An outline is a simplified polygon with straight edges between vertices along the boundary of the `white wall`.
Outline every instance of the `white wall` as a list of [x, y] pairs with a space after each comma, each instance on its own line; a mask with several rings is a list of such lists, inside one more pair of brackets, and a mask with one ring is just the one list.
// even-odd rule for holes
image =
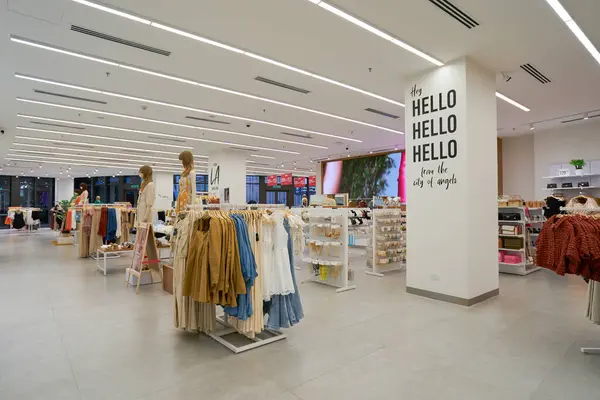
[[74, 192], [74, 180], [69, 178], [64, 178], [59, 180], [55, 180], [55, 200], [56, 202], [64, 200], [70, 200]]
[[503, 185], [503, 194], [510, 195], [519, 195], [525, 200], [533, 200], [538, 198], [535, 193], [535, 185], [534, 134], [522, 136], [505, 138], [502, 139], [502, 163]]
[[600, 121], [589, 120], [581, 123], [575, 123], [553, 130], [535, 132], [534, 137], [535, 179], [534, 183], [535, 187], [535, 195], [537, 199], [542, 199], [549, 193], [543, 190], [547, 182], [547, 180], [541, 178], [548, 175], [550, 164], [566, 163], [572, 159], [600, 160]]
[[172, 203], [173, 199], [173, 173], [159, 172], [153, 172], [153, 180], [155, 188], [155, 195], [154, 208], [159, 210], [163, 209], [167, 209], [171, 208]]

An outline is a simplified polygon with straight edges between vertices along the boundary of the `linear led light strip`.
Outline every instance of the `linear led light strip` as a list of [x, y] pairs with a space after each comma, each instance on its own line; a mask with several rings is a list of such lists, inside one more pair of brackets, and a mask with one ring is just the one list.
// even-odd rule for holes
[[149, 70], [139, 67], [116, 62], [98, 57], [83, 54], [63, 49], [46, 44], [10, 35], [10, 40], [17, 43], [76, 57], [109, 65], [158, 77], [208, 89], [243, 97], [279, 105], [328, 117], [388, 131], [399, 134], [403, 134], [403, 132], [389, 128], [345, 117], [338, 115], [283, 102], [254, 95], [220, 87], [199, 82]]
[[[295, 151], [276, 149], [269, 147], [265, 147], [242, 144], [209, 139], [202, 139], [197, 137], [173, 135], [172, 134], [150, 131], [146, 131], [135, 129], [113, 127], [106, 125], [94, 125], [100, 128], [119, 130], [128, 132], [139, 133], [150, 135], [190, 140], [201, 142], [219, 144], [229, 146], [243, 147], [245, 148], [291, 154], [301, 154]], [[93, 112], [99, 114], [116, 116], [124, 118], [131, 118], [124, 114], [118, 114], [78, 107], [69, 106], [62, 104], [54, 103], [50, 103], [43, 101], [24, 99], [17, 97], [17, 101], [67, 109], [73, 110]], [[87, 136], [110, 140], [115, 138], [109, 137], [93, 135], [87, 135], [76, 133], [19, 127], [16, 129], [28, 129], [33, 131], [50, 132], [76, 136]], [[127, 139], [114, 139], [116, 140], [127, 141], [137, 143], [146, 143], [161, 146], [178, 147], [188, 149], [193, 147], [184, 147], [157, 143], [134, 141]], [[133, 119], [140, 119], [137, 117], [130, 117]]]
[[[85, 156], [86, 158], [103, 160], [119, 161], [120, 162], [124, 161], [145, 163], [154, 164], [161, 164], [167, 167], [178, 167], [182, 165], [177, 163], [171, 162], [166, 162], [154, 161], [148, 162], [148, 160], [137, 160], [129, 158], [126, 154], [120, 154], [123, 156], [128, 157], [128, 159], [103, 156], [81, 155], [78, 156]], [[67, 156], [73, 156], [73, 153], [52, 152], [18, 149], [9, 149], [9, 152], [26, 153], [46, 155]], [[160, 165], [157, 167], [161, 167]]]
[[246, 167], [249, 168], [253, 170], [262, 170], [280, 172], [288, 172], [295, 173], [308, 172], [306, 171], [301, 170], [285, 169], [269, 167], [249, 166]]
[[[371, 25], [321, 0], [309, 0], [309, 1], [330, 12], [363, 29], [410, 52], [439, 67], [444, 65], [442, 62], [428, 55]], [[530, 109], [500, 93], [496, 92], [497, 97], [522, 110], [529, 113]], [[80, 0], [72, 0], [76, 2]], [[546, 0], [550, 2], [554, 0]]]
[[155, 22], [145, 18], [140, 17], [102, 5], [85, 0], [72, 0], [78, 3], [88, 6], [141, 23], [164, 30], [168, 32], [205, 43], [214, 46], [261, 61], [292, 71], [329, 83], [393, 104], [404, 107], [404, 103], [370, 92], [355, 87], [323, 76], [318, 75], [302, 69], [274, 60], [231, 46], [188, 32]]
[[[62, 157], [54, 157], [33, 155], [21, 154], [14, 154], [8, 153], [7, 157], [18, 157], [30, 159], [37, 161], [43, 162], [43, 160], [61, 161], [65, 164], [69, 164], [69, 161], [77, 162], [81, 162], [94, 164], [100, 167], [105, 166], [103, 167], [109, 166], [111, 167], [116, 163], [100, 161], [92, 160], [79, 159], [72, 156], [64, 158]], [[137, 164], [123, 163], [118, 163], [117, 168], [122, 167], [135, 167], [139, 168], [142, 166]], [[179, 171], [179, 170], [175, 168], [163, 167], [156, 167], [162, 170]]]
[[553, 9], [581, 43], [598, 63], [600, 63], [600, 53], [598, 50], [585, 34], [558, 0], [545, 0]]
[[275, 159], [275, 157], [263, 155], [251, 154], [252, 157], [260, 158], [271, 159]]
[[21, 126], [17, 126], [16, 129], [40, 132], [53, 133], [63, 135], [82, 137], [105, 140], [111, 140], [130, 143], [143, 144], [183, 149], [193, 149], [193, 147], [185, 146], [164, 144], [130, 139], [126, 139], [113, 137], [109, 137], [77, 133], [61, 131], [48, 130], [44, 129], [30, 128]]
[[[174, 135], [151, 131], [146, 131], [123, 128], [125, 130], [129, 132], [145, 134], [165, 137], [176, 138], [209, 143], [240, 147], [251, 149], [255, 149], [267, 151], [280, 152], [290, 154], [301, 154], [297, 152], [250, 145], [205, 139], [200, 138]], [[148, 144], [188, 149], [192, 149], [192, 147], [187, 147], [142, 141], [101, 136], [97, 135], [89, 135], [69, 132], [49, 130], [29, 128], [25, 127], [17, 126], [17, 129], [54, 133], [66, 135], [96, 138], [106, 140], [113, 140], [144, 144]], [[84, 110], [80, 108], [51, 103], [37, 101], [25, 99], [17, 98], [17, 101], [53, 106], [63, 108]], [[115, 127], [102, 126], [98, 125], [100, 127], [111, 129], [115, 129]], [[105, 112], [99, 112], [103, 114]]]
[[[247, 169], [246, 172], [248, 174], [269, 175], [275, 175], [281, 172], [281, 170], [277, 171], [278, 170], [268, 171], [263, 171], [253, 170]], [[293, 171], [294, 175], [303, 176], [310, 176], [315, 174], [313, 173], [298, 171]]]
[[[123, 114], [115, 113], [109, 113], [99, 110], [82, 108], [78, 108], [78, 110], [101, 114], [116, 116], [123, 118], [146, 121], [166, 125], [188, 128], [202, 131], [204, 130], [224, 133], [273, 141], [313, 147], [323, 149], [328, 149], [328, 147], [287, 140], [272, 138], [256, 135], [209, 128], [203, 128], [198, 126], [183, 124], [160, 120], [150, 119]], [[34, 116], [21, 114], [16, 114], [19, 117], [42, 120], [46, 121], [66, 123], [76, 125], [115, 130], [120, 131], [140, 133], [159, 135], [166, 135], [152, 132], [127, 128], [117, 127], [66, 120]], [[168, 135], [170, 137], [194, 140], [194, 138], [174, 135]]]
[[[137, 169], [141, 166], [125, 165], [116, 166], [112, 165], [107, 165], [96, 163], [89, 163], [84, 161], [71, 159], [65, 159], [68, 161], [52, 161], [55, 160], [60, 160], [57, 158], [46, 160], [40, 160], [41, 157], [27, 158], [29, 157], [18, 154], [17, 155], [9, 154], [4, 158], [7, 160], [25, 162], [30, 162], [46, 164], [46, 163], [55, 164], [84, 166], [101, 167], [105, 168], [124, 169], [132, 170]], [[179, 172], [178, 170], [172, 169], [156, 168], [152, 169], [159, 172]]]
[[[153, 104], [190, 111], [210, 115], [214, 115], [239, 120], [246, 122], [252, 122], [281, 128], [294, 130], [307, 133], [355, 142], [363, 142], [360, 140], [326, 133], [312, 130], [304, 129], [262, 120], [255, 119], [202, 109], [144, 98], [140, 97], [121, 94], [114, 92], [99, 90], [87, 87], [69, 84], [57, 81], [30, 76], [16, 73], [15, 77], [22, 79], [63, 87], [104, 95]], [[140, 120], [144, 120], [142, 117]]]

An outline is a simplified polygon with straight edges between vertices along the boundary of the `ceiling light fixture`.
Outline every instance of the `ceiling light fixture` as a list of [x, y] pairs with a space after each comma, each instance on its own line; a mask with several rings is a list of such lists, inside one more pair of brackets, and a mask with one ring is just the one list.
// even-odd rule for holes
[[407, 44], [398, 39], [363, 21], [329, 4], [323, 1], [308, 0], [326, 10], [365, 30], [406, 50], [435, 65], [439, 67], [444, 65], [442, 62]]
[[250, 156], [258, 158], [273, 159], [275, 159], [275, 157], [262, 155], [255, 154], [251, 154]]
[[[120, 130], [124, 130], [128, 132], [145, 134], [158, 136], [178, 138], [188, 140], [232, 146], [241, 147], [252, 149], [285, 153], [290, 154], [301, 154], [298, 152], [278, 149], [251, 145], [247, 145], [243, 144], [192, 137], [174, 135], [151, 131], [146, 131], [123, 128], [117, 128]], [[50, 132], [74, 136], [78, 136], [96, 138], [100, 139], [122, 141], [141, 144], [147, 144], [186, 149], [193, 149], [193, 147], [176, 145], [172, 145], [127, 139], [123, 139], [119, 138], [68, 132], [37, 129], [17, 126], [17, 129], [22, 129], [35, 131]], [[17, 98], [17, 101], [27, 102], [37, 104], [47, 105], [61, 108], [76, 109], [82, 110], [81, 108], [62, 105], [60, 104], [43, 102], [19, 98]], [[115, 129], [115, 127], [108, 127], [108, 129]], [[106, 112], [98, 112], [104, 114]]]
[[[35, 159], [30, 159], [26, 156], [20, 155], [14, 155], [10, 154], [6, 156], [7, 160], [22, 162], [33, 162], [40, 159], [36, 156]], [[73, 165], [82, 166], [95, 166], [99, 164], [95, 163], [87, 163], [83, 161], [72, 162]], [[153, 170], [160, 172], [171, 172], [176, 173], [181, 171], [179, 170], [173, 169], [153, 168]], [[64, 164], [64, 161], [57, 161], [45, 160], [43, 164]], [[124, 168], [127, 170], [139, 170], [139, 166], [130, 167]], [[120, 168], [113, 166], [102, 166], [108, 168]], [[61, 176], [63, 173], [61, 170], [60, 172]], [[205, 171], [198, 171], [201, 172], [207, 172]]]
[[329, 83], [381, 100], [386, 102], [404, 107], [404, 103], [367, 91], [296, 67], [274, 60], [210, 39], [166, 25], [140, 17], [118, 10], [84, 0], [72, 0], [78, 3], [88, 6], [138, 22], [146, 24], [171, 33], [214, 46], [267, 63]]
[[598, 50], [585, 34], [558, 0], [545, 0], [552, 8], [577, 38], [595, 60], [600, 64], [600, 53]]
[[586, 113], [584, 113], [584, 117], [583, 118], [584, 120], [588, 120], [589, 119], [589, 115], [586, 111]]
[[529, 124], [529, 130], [531, 131], [535, 130], [535, 126], [533, 124]]
[[[93, 160], [79, 159], [74, 158], [54, 157], [34, 155], [22, 154], [15, 154], [9, 153], [8, 156], [13, 157], [28, 158], [34, 159], [41, 160], [45, 162], [44, 160], [59, 160], [63, 163], [66, 161], [74, 160], [74, 165], [78, 165], [75, 163], [89, 163], [94, 166], [96, 165], [101, 166], [112, 168], [119, 168], [120, 166], [135, 167], [139, 168], [139, 165], [127, 163], [120, 163], [119, 166], [115, 166], [114, 163]], [[154, 168], [155, 169], [174, 171], [179, 172], [179, 169], [172, 167], [173, 168], [159, 166]], [[67, 168], [67, 172], [71, 172], [71, 168]], [[52, 153], [47, 154], [52, 156]]]
[[[123, 157], [121, 158], [108, 157], [104, 156], [93, 156], [85, 154], [78, 156], [83, 156], [87, 158], [94, 159], [104, 160], [119, 161], [126, 161], [143, 163], [150, 164], [161, 164], [167, 166], [177, 167], [181, 166], [181, 163], [171, 162], [166, 162], [152, 161], [132, 159], [129, 155], [125, 154], [121, 154]], [[43, 151], [39, 151], [19, 149], [10, 149], [9, 151], [22, 153], [43, 154], [62, 156], [74, 156], [74, 153], [51, 152]], [[195, 164], [203, 163], [204, 164], [209, 164], [206, 162], [195, 162]], [[77, 149], [73, 149], [74, 151], [78, 151]], [[122, 158], [125, 157], [126, 159]]]
[[[317, 148], [324, 149], [329, 147], [282, 139], [272, 138], [263, 136], [210, 128], [205, 128], [193, 125], [177, 123], [161, 120], [142, 118], [124, 114], [110, 113], [111, 115], [129, 119], [141, 120], [161, 124], [187, 128], [204, 131], [211, 131], [239, 136], [248, 137], [265, 140], [292, 144]], [[121, 131], [157, 135], [166, 135], [170, 137], [180, 138], [188, 140], [199, 140], [198, 138], [159, 133], [155, 132], [103, 125], [79, 122], [75, 121], [51, 118], [27, 115], [23, 114], [17, 114], [18, 117], [76, 125]], [[105, 112], [100, 110], [79, 108], [81, 111], [85, 111], [93, 113], [105, 114]]]
[[188, 146], [172, 145], [161, 143], [120, 138], [96, 135], [84, 134], [71, 132], [50, 130], [34, 128], [30, 128], [21, 126], [17, 126], [16, 129], [22, 130], [42, 132], [48, 133], [52, 133], [62, 135], [82, 137], [104, 140], [126, 142], [130, 143], [143, 144], [165, 147], [169, 147], [183, 149], [193, 149], [193, 147]]
[[526, 112], [529, 112], [530, 110], [529, 108], [504, 95], [498, 92], [496, 92], [496, 97]]
[[[251, 122], [287, 129], [323, 136], [357, 142], [362, 142], [361, 140], [335, 135], [317, 131], [294, 127], [288, 125], [280, 124], [268, 121], [256, 119], [197, 108], [140, 97], [124, 95], [118, 93], [107, 91], [102, 91], [87, 87], [68, 84], [52, 80], [39, 78], [16, 73], [15, 77], [21, 79], [29, 80], [42, 83], [84, 91], [101, 94], [108, 96], [122, 98], [147, 103], [185, 110], [204, 114], [213, 115], [239, 120], [246, 122]], [[79, 107], [63, 107], [77, 110]], [[106, 113], [106, 115], [113, 115], [113, 113]], [[143, 117], [138, 119], [145, 120]]]
[[[12, 146], [17, 146], [26, 147], [48, 149], [71, 152], [70, 155], [79, 152], [112, 155], [124, 156], [131, 161], [137, 161], [149, 164], [167, 164], [167, 162], [159, 162], [153, 160], [173, 161], [169, 164], [173, 164], [182, 165], [176, 162], [177, 158], [169, 159], [164, 157], [146, 156], [148, 155], [127, 154], [116, 152], [103, 151], [93, 150], [74, 148], [54, 146], [49, 146], [38, 144], [28, 144], [15, 142]], [[194, 164], [208, 164], [208, 161], [200, 161], [196, 160]], [[106, 157], [94, 157], [85, 155], [87, 156], [85, 157], [107, 159], [111, 159]], [[202, 156], [194, 155], [194, 158], [209, 158], [206, 156]], [[68, 144], [72, 142], [64, 142]], [[56, 155], [60, 153], [52, 153]], [[24, 151], [22, 150], [14, 150], [17, 151]]]
[[110, 65], [141, 73], [159, 77], [208, 89], [222, 92], [238, 96], [261, 101], [324, 116], [361, 125], [375, 128], [399, 134], [404, 134], [403, 132], [377, 125], [330, 113], [275, 100], [263, 97], [216, 86], [161, 73], [134, 66], [118, 63], [104, 59], [64, 50], [56, 47], [17, 37], [11, 35], [10, 40], [14, 42], [56, 52]]

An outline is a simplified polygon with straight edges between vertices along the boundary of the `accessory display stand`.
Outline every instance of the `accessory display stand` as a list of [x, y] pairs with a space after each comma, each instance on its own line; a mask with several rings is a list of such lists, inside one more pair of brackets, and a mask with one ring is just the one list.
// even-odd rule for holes
[[322, 208], [311, 208], [309, 212], [309, 238], [307, 242], [308, 250], [308, 255], [304, 260], [308, 265], [310, 278], [304, 282], [315, 282], [331, 286], [337, 287], [336, 292], [342, 292], [355, 289], [355, 285], [349, 283], [354, 280], [354, 271], [349, 268], [348, 253], [348, 209]]
[[[529, 222], [526, 217], [525, 212], [525, 207], [507, 207], [498, 207], [499, 216], [498, 225], [522, 227], [513, 233], [503, 233], [499, 228], [498, 236], [505, 243], [507, 239], [520, 239], [521, 243], [521, 247], [517, 248], [501, 246], [499, 242], [498, 251], [507, 254], [519, 254], [521, 257], [521, 262], [517, 263], [512, 263], [503, 261], [499, 261], [499, 272], [524, 276], [541, 269], [530, 261], [531, 254], [528, 250], [528, 244], [530, 240], [530, 235], [527, 226]], [[513, 220], [503, 219], [502, 215], [509, 214], [518, 214], [518, 219]], [[536, 221], [533, 223], [543, 223], [543, 221]]]
[[398, 208], [386, 208], [382, 209], [374, 209], [372, 219], [372, 236], [370, 245], [367, 249], [367, 266], [368, 270], [365, 273], [372, 276], [383, 277], [384, 273], [403, 270], [406, 268], [406, 212]]

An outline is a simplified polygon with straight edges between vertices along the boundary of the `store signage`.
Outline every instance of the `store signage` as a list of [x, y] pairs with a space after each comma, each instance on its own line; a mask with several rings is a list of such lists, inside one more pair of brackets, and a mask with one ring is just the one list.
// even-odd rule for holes
[[309, 176], [309, 180], [308, 178], [309, 183], [309, 187], [316, 187], [316, 176]]
[[269, 175], [271, 176], [267, 176], [266, 182], [268, 187], [276, 186], [277, 184], [277, 175]]
[[220, 171], [220, 167], [218, 163], [213, 163], [210, 170], [210, 175], [209, 179], [210, 185], [210, 192], [213, 193], [218, 193], [219, 191], [219, 183]]
[[293, 182], [292, 173], [286, 173], [288, 174], [282, 174], [281, 176], [280, 183], [283, 187], [284, 186], [292, 185]]
[[304, 177], [294, 177], [294, 187], [298, 188], [305, 187], [306, 185], [306, 178]]
[[457, 93], [455, 89], [446, 90], [432, 94], [427, 93], [415, 84], [410, 91], [411, 103], [409, 110], [412, 121], [409, 155], [413, 164], [425, 164], [420, 166], [419, 175], [413, 178], [412, 186], [420, 188], [433, 188], [440, 187], [446, 190], [457, 183], [457, 178], [447, 161], [458, 157], [459, 151], [458, 143], [454, 134], [457, 130], [458, 124], [455, 108], [457, 104]]

